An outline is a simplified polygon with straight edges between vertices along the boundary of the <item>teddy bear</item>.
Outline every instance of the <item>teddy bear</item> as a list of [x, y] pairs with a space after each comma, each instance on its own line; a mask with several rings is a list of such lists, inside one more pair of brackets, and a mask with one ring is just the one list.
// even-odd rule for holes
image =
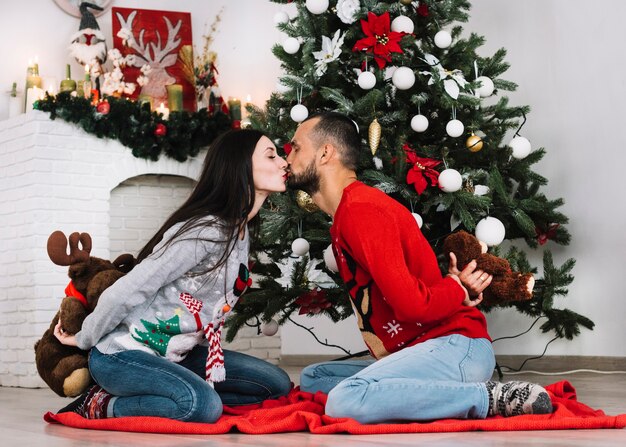
[[88, 352], [75, 347], [61, 344], [54, 335], [54, 329], [60, 317], [65, 332], [74, 334], [80, 331], [83, 321], [94, 309], [102, 292], [134, 267], [136, 260], [131, 254], [122, 254], [112, 262], [102, 259], [90, 256], [92, 242], [89, 233], [72, 233], [69, 237], [70, 254], [67, 253], [68, 240], [63, 232], [55, 231], [49, 237], [47, 243], [47, 253], [54, 264], [68, 267], [68, 275], [71, 280], [65, 291], [66, 296], [62, 299], [59, 310], [54, 317], [49, 327], [34, 346], [37, 371], [46, 384], [58, 395], [64, 397], [74, 397], [80, 395], [88, 388], [92, 381], [88, 368]]
[[535, 280], [532, 274], [528, 273], [513, 272], [508, 261], [488, 253], [486, 244], [465, 231], [461, 230], [448, 236], [444, 241], [444, 253], [448, 256], [450, 252], [455, 254], [457, 261], [457, 266], [460, 271], [471, 261], [475, 259], [477, 263], [477, 268], [493, 276], [491, 284], [484, 290], [482, 304], [490, 306], [512, 302], [530, 300], [532, 296]]

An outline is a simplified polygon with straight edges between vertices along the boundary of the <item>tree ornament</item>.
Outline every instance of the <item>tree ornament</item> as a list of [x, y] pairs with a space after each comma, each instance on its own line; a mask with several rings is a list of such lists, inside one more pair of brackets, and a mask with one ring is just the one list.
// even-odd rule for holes
[[309, 249], [310, 249], [310, 245], [306, 239], [299, 237], [292, 242], [292, 246], [291, 246], [293, 254], [297, 256], [302, 256], [308, 253]]
[[423, 218], [417, 213], [412, 213], [412, 215], [416, 221], [418, 225], [418, 226], [421, 230], [423, 223]]
[[367, 20], [361, 20], [361, 28], [366, 37], [358, 40], [354, 45], [352, 49], [353, 52], [360, 52], [365, 51], [374, 55], [374, 58], [380, 69], [384, 68], [386, 64], [391, 62], [391, 53], [403, 53], [400, 42], [404, 34], [390, 30], [390, 16], [388, 11], [379, 16], [370, 11]]
[[324, 13], [328, 9], [329, 5], [329, 0], [306, 0], [305, 6], [310, 13], [317, 15]]
[[438, 180], [440, 188], [445, 192], [455, 192], [461, 189], [463, 182], [461, 174], [457, 170], [453, 169], [444, 169], [440, 174]]
[[305, 105], [300, 104], [296, 104], [298, 105], [293, 106], [290, 112], [290, 116], [292, 120], [299, 123], [305, 120], [308, 116], [308, 110]]
[[312, 315], [318, 314], [323, 310], [332, 307], [332, 304], [326, 298], [326, 292], [322, 289], [315, 289], [303, 294], [294, 301], [300, 306], [299, 315], [307, 314]]
[[289, 54], [294, 54], [298, 52], [300, 48], [300, 43], [297, 38], [292, 37], [288, 37], [283, 43], [283, 50]]
[[449, 32], [445, 31], [446, 30], [442, 30], [435, 34], [434, 41], [435, 45], [439, 48], [444, 49], [450, 46], [452, 42], [452, 38]]
[[400, 0], [400, 2], [401, 4], [406, 6], [410, 6], [413, 0]]
[[478, 136], [473, 133], [467, 138], [466, 143], [466, 147], [472, 152], [476, 152], [480, 151], [483, 147], [483, 140]]
[[458, 137], [462, 135], [464, 131], [464, 126], [462, 122], [456, 119], [453, 119], [448, 122], [446, 126], [446, 131], [449, 136], [454, 138]]
[[369, 145], [372, 155], [375, 155], [380, 143], [381, 136], [382, 132], [382, 129], [376, 118], [370, 124], [368, 129]]
[[327, 269], [332, 272], [338, 272], [338, 267], [332, 248], [332, 244], [331, 244], [324, 250], [323, 254], [323, 258]]
[[279, 326], [277, 322], [273, 319], [270, 320], [270, 321], [266, 323], [262, 323], [260, 327], [261, 332], [266, 336], [271, 336], [275, 335], [278, 331]]
[[478, 222], [475, 231], [475, 236], [480, 240], [489, 246], [495, 246], [500, 244], [505, 239], [505, 228], [503, 223], [499, 219], [488, 216]]
[[309, 194], [299, 189], [296, 193], [296, 202], [300, 208], [306, 211], [310, 212], [314, 212], [319, 210], [319, 208], [312, 199]]
[[373, 88], [376, 84], [376, 77], [373, 72], [367, 71], [362, 71], [359, 75], [357, 80], [359, 87], [365, 90], [369, 90]]
[[481, 86], [476, 89], [476, 91], [482, 99], [490, 96], [493, 94], [495, 87], [493, 81], [489, 77], [485, 76], [481, 76], [476, 79], [477, 82], [480, 82]]
[[522, 159], [529, 155], [531, 151], [531, 144], [527, 138], [519, 136], [515, 136], [511, 141], [508, 146], [512, 149], [512, 156], [517, 159]]
[[110, 104], [108, 101], [104, 100], [99, 103], [98, 104], [96, 108], [97, 112], [103, 115], [107, 115], [110, 111]]
[[419, 114], [412, 117], [411, 122], [411, 128], [416, 132], [423, 132], [427, 130], [429, 125], [429, 123], [428, 119], [423, 115]]
[[405, 33], [412, 34], [414, 30], [414, 23], [409, 17], [402, 15], [395, 17], [391, 23], [391, 30], [395, 32]]
[[406, 90], [410, 88], [414, 85], [415, 81], [415, 75], [412, 69], [408, 67], [399, 67], [392, 73], [392, 83], [400, 90]]
[[421, 195], [428, 185], [429, 180], [432, 186], [436, 185], [439, 174], [440, 173], [433, 168], [442, 163], [439, 160], [416, 156], [416, 151], [407, 144], [403, 146], [406, 156], [406, 161], [411, 167], [407, 173], [406, 180], [407, 184], [413, 184], [417, 193]]
[[289, 22], [289, 15], [284, 11], [280, 11], [275, 14], [273, 19], [275, 24], [281, 24]]
[[154, 133], [155, 136], [165, 136], [167, 133], [167, 127], [162, 123], [158, 123], [155, 128]]

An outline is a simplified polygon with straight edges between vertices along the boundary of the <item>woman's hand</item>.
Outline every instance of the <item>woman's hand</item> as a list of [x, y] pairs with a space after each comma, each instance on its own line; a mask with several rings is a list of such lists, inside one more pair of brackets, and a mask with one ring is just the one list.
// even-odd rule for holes
[[62, 324], [60, 318], [54, 329], [54, 334], [61, 344], [71, 346], [77, 346], [76, 337], [73, 335], [68, 334], [63, 331]]
[[448, 273], [451, 275], [456, 275], [459, 279], [464, 287], [468, 290], [470, 296], [479, 298], [473, 301], [482, 300], [482, 292], [491, 284], [493, 277], [480, 269], [476, 269], [477, 264], [475, 260], [473, 260], [461, 271], [458, 270], [456, 257], [454, 253], [450, 252], [450, 260]]

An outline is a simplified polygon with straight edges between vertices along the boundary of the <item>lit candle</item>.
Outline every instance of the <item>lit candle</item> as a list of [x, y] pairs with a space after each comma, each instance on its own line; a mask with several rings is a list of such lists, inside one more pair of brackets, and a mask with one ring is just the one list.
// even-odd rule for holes
[[166, 120], [169, 118], [169, 114], [170, 112], [169, 108], [165, 107], [164, 103], [161, 103], [157, 110], [158, 113], [162, 115], [163, 119]]
[[92, 85], [90, 75], [90, 67], [86, 63], [85, 68], [85, 78], [83, 84], [83, 92], [84, 96], [86, 99], [90, 99], [92, 95]]
[[26, 112], [33, 110], [34, 103], [39, 100], [44, 98], [44, 90], [38, 87], [34, 86], [27, 90], [26, 101]]
[[183, 109], [183, 88], [181, 84], [172, 84], [166, 86], [168, 99], [168, 107], [171, 112], [180, 111]]
[[26, 83], [24, 91], [26, 93], [24, 97], [24, 103], [26, 111], [31, 109], [32, 103], [28, 103], [28, 95], [27, 93], [30, 88], [36, 87], [40, 89], [42, 88], [42, 80], [38, 72], [38, 59], [36, 55], [34, 63], [32, 59], [29, 59], [28, 64], [27, 70]]

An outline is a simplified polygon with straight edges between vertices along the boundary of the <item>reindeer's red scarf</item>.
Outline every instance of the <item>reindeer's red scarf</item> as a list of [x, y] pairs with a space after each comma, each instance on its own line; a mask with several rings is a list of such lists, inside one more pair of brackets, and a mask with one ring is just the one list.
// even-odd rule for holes
[[80, 301], [82, 305], [86, 308], [88, 307], [88, 303], [86, 298], [81, 292], [76, 289], [72, 281], [71, 280], [65, 289], [65, 293], [67, 297], [73, 297]]

